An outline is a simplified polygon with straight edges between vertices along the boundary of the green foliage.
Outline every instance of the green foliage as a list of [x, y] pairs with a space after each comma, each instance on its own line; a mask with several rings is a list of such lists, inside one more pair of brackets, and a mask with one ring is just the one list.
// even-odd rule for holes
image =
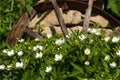
[[119, 17], [120, 17], [120, 0], [108, 0], [107, 10], [108, 9], [110, 9], [113, 13]]
[[[116, 36], [113, 35], [109, 36], [109, 39], [104, 38], [102, 29], [99, 34], [95, 33], [92, 33], [98, 29], [96, 28], [92, 28], [90, 34], [85, 35], [81, 32], [77, 31], [74, 31], [70, 34], [66, 36], [67, 37], [63, 39], [61, 35], [53, 35], [49, 34], [47, 35], [43, 35], [43, 39], [42, 40], [36, 39], [35, 40], [27, 39], [26, 40], [22, 39], [17, 43], [13, 46], [9, 46], [4, 43], [2, 43], [6, 46], [2, 46], [1, 50], [0, 51], [0, 57], [3, 57], [0, 59], [0, 72], [2, 73], [0, 76], [1, 80], [15, 80], [13, 79], [25, 80], [70, 80], [68, 79], [75, 80], [82, 80], [86, 79], [91, 80], [95, 79], [98, 80], [110, 80], [108, 79], [118, 80], [120, 77], [120, 73], [119, 69], [120, 63], [120, 38]], [[18, 61], [21, 64], [17, 65]], [[4, 70], [1, 66], [4, 65]], [[22, 54], [20, 54], [20, 51], [22, 51]]]

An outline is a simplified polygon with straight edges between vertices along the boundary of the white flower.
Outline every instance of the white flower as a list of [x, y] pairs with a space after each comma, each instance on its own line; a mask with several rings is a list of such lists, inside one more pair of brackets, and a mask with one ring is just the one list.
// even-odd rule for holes
[[70, 33], [65, 36], [66, 38], [70, 38], [71, 33], [70, 35]]
[[96, 35], [100, 35], [100, 30], [96, 30], [98, 31], [94, 34]]
[[3, 53], [7, 53], [8, 51], [8, 49], [4, 49], [3, 52]]
[[116, 55], [120, 57], [120, 50], [116, 52]]
[[36, 51], [37, 49], [36, 45], [35, 47], [34, 45], [33, 50]]
[[103, 39], [106, 41], [106, 42], [110, 40], [110, 37], [108, 36]]
[[39, 49], [40, 50], [44, 49], [43, 48], [41, 45], [37, 45], [33, 47], [34, 52], [35, 51]]
[[7, 52], [8, 56], [13, 56], [14, 54], [14, 50], [9, 51]]
[[38, 58], [42, 58], [43, 54], [41, 51], [40, 53], [36, 53], [36, 56], [34, 57]]
[[38, 38], [33, 39], [36, 41], [37, 41], [41, 40]]
[[16, 64], [16, 68], [22, 68], [23, 66], [23, 62], [17, 62]]
[[104, 59], [106, 61], [110, 60], [110, 55], [106, 55]]
[[17, 41], [19, 42], [24, 42], [24, 39], [20, 39], [20, 40]]
[[98, 29], [92, 28], [91, 30], [89, 27], [88, 31], [93, 34], [98, 35], [100, 35], [100, 30]]
[[89, 48], [86, 48], [84, 52], [86, 55], [89, 55], [90, 53], [91, 52]]
[[117, 66], [116, 62], [112, 62], [111, 64], [110, 62], [110, 67], [113, 68], [115, 68]]
[[59, 61], [62, 60], [62, 54], [56, 54], [55, 57], [55, 61]]
[[89, 61], [85, 61], [85, 65], [88, 65], [86, 66], [90, 65], [90, 62]]
[[117, 43], [119, 41], [119, 37], [113, 37], [112, 40], [113, 43]]
[[64, 43], [64, 40], [60, 39], [57, 39], [55, 42], [55, 44], [60, 45]]
[[86, 39], [86, 36], [82, 34], [80, 37], [79, 35], [79, 39], [82, 40]]
[[52, 34], [47, 34], [47, 38], [51, 38], [52, 36]]
[[52, 71], [52, 67], [50, 66], [46, 67], [45, 73], [46, 72], [48, 73]]
[[90, 29], [90, 33], [94, 33], [93, 34], [97, 33], [98, 30], [94, 28], [92, 29]]
[[23, 54], [23, 51], [19, 51], [17, 54], [20, 56], [24, 55]]
[[1, 70], [5, 69], [5, 65], [0, 65], [0, 70]]

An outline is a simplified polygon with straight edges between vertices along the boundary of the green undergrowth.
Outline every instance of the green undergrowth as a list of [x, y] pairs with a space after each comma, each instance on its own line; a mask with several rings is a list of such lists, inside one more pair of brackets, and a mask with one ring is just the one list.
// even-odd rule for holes
[[119, 80], [120, 76], [120, 44], [120, 37], [113, 35], [105, 37], [103, 36], [104, 31], [96, 28], [92, 28], [88, 31], [90, 31], [90, 33], [85, 35], [81, 32], [77, 31], [74, 31], [68, 35], [67, 34], [65, 39], [60, 35], [56, 34], [56, 35], [49, 34], [45, 35], [43, 35], [43, 39], [32, 39], [28, 38], [19, 40], [18, 41], [14, 46], [9, 46], [4, 41], [0, 47], [0, 73], [1, 71], [0, 79], [3, 80], [58, 80], [56, 79], [63, 80]]

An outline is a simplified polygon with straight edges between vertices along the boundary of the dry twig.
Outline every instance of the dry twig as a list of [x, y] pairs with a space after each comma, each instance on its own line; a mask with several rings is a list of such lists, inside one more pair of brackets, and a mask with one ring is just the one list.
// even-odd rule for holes
[[64, 35], [64, 36], [68, 34], [68, 32], [65, 24], [61, 13], [58, 5], [57, 4], [56, 0], [51, 0], [52, 3], [55, 11], [55, 13], [57, 17], [59, 23], [61, 27], [62, 31]]
[[87, 32], [88, 26], [89, 28], [89, 23], [92, 10], [92, 7], [94, 0], [89, 0], [88, 7], [86, 10], [85, 17], [83, 25], [83, 31], [86, 32]]

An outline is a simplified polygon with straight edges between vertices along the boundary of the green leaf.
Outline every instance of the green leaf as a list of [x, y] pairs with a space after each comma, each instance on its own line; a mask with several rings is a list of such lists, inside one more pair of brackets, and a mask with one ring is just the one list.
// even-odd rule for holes
[[32, 14], [32, 10], [31, 5], [27, 4], [29, 5], [26, 5], [26, 8], [29, 14], [31, 15]]
[[71, 62], [71, 65], [77, 70], [81, 73], [84, 73], [83, 68], [78, 65]]
[[116, 0], [108, 0], [108, 4], [107, 7], [109, 10], [110, 8], [112, 12], [113, 11], [116, 15], [120, 17], [120, 4], [117, 3]]
[[116, 73], [114, 77], [114, 80], [118, 80], [116, 79], [120, 78], [120, 69], [116, 69]]
[[81, 71], [75, 71], [71, 72], [69, 76], [72, 77], [77, 77], [79, 74], [79, 77], [81, 73], [79, 72]]

